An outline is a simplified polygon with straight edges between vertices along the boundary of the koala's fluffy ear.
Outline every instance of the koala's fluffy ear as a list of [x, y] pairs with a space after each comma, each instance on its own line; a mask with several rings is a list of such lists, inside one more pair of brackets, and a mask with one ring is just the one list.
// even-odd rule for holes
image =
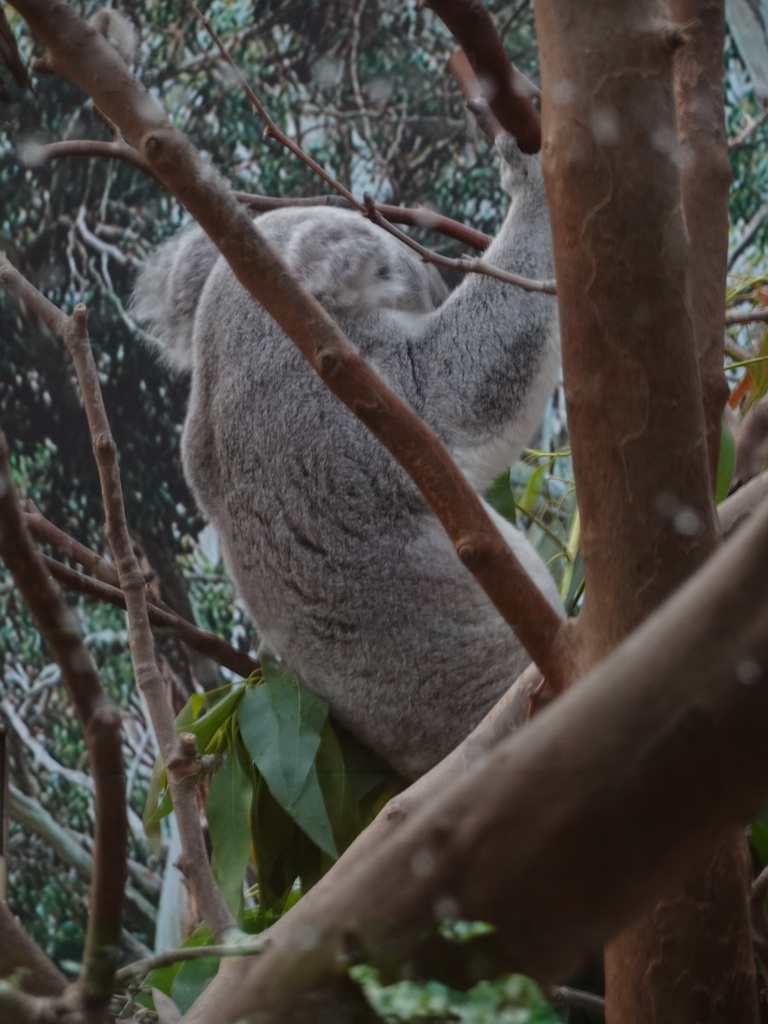
[[205, 233], [197, 225], [193, 225], [161, 246], [142, 269], [136, 282], [133, 299], [128, 308], [129, 313], [156, 342], [168, 364], [177, 371], [191, 372], [193, 367], [193, 340], [195, 319], [201, 294], [209, 274], [220, 254]]

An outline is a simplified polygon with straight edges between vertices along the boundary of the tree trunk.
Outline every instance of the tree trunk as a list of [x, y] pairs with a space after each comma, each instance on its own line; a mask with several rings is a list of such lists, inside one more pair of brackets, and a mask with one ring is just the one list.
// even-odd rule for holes
[[[655, 0], [622, 5], [570, 0], [538, 0], [537, 19], [542, 60], [544, 164], [551, 206], [570, 432], [583, 529], [586, 599], [577, 628], [582, 669], [597, 663], [710, 556], [719, 540], [711, 494], [722, 393], [715, 341], [724, 292], [724, 174], [703, 174], [697, 160], [717, 170], [717, 142], [723, 119], [714, 84], [719, 4], [707, 3], [708, 27], [686, 24], [696, 49], [681, 54], [683, 36]], [[616, 1024], [697, 1024], [704, 1020], [753, 1022], [757, 1012], [749, 933], [743, 838], [724, 845], [707, 873], [696, 872], [676, 895], [625, 931], [606, 951], [607, 1020]], [[693, 5], [678, 2], [683, 17]], [[700, 310], [701, 291], [710, 297]]]

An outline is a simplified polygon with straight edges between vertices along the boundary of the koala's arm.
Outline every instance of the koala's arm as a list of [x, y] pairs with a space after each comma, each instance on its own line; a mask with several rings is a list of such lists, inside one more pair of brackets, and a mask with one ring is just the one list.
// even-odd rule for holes
[[[438, 433], [476, 488], [483, 490], [516, 458], [532, 436], [556, 382], [559, 353], [556, 304], [554, 296], [528, 292], [484, 275], [470, 274], [439, 308], [427, 316], [408, 354], [409, 394], [418, 412]], [[553, 267], [549, 219], [539, 159], [522, 155], [512, 137], [504, 135], [496, 144], [502, 155], [502, 182], [512, 199], [503, 226], [484, 257], [490, 265], [534, 279], [552, 279]]]

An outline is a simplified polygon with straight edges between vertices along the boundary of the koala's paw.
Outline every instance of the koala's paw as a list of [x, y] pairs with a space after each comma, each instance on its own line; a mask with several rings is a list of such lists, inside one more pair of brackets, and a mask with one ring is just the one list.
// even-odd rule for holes
[[495, 138], [495, 146], [501, 157], [501, 184], [505, 191], [511, 195], [532, 184], [539, 181], [541, 176], [539, 154], [529, 155], [522, 153], [514, 137], [506, 133], [502, 133]]

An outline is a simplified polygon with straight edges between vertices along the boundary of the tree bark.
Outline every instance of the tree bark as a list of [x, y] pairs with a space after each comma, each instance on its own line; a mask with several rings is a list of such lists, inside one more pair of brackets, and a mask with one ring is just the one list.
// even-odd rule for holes
[[671, 0], [671, 10], [686, 40], [674, 57], [674, 80], [680, 149], [683, 210], [689, 241], [689, 288], [695, 340], [701, 379], [711, 486], [715, 485], [719, 452], [723, 409], [728, 393], [723, 367], [723, 345], [725, 322], [725, 284], [728, 256], [728, 193], [731, 180], [723, 97], [725, 26], [724, 0]]
[[[722, 316], [727, 228], [721, 155], [722, 91], [715, 76], [722, 40], [720, 3], [677, 3], [679, 17], [701, 12], [708, 22], [686, 24], [691, 47], [654, 0], [625, 5], [540, 0], [537, 10], [544, 96], [544, 162], [552, 215], [569, 422], [578, 495], [583, 521], [583, 556], [588, 589], [578, 627], [581, 661], [586, 668], [606, 655], [711, 555], [719, 539], [710, 489], [717, 458], [722, 397]], [[606, 951], [607, 1018], [610, 1022], [696, 1024], [703, 1020], [753, 1021], [757, 1013], [747, 911], [744, 839], [737, 837], [722, 847], [707, 873], [691, 874], [677, 893], [623, 933]]]

